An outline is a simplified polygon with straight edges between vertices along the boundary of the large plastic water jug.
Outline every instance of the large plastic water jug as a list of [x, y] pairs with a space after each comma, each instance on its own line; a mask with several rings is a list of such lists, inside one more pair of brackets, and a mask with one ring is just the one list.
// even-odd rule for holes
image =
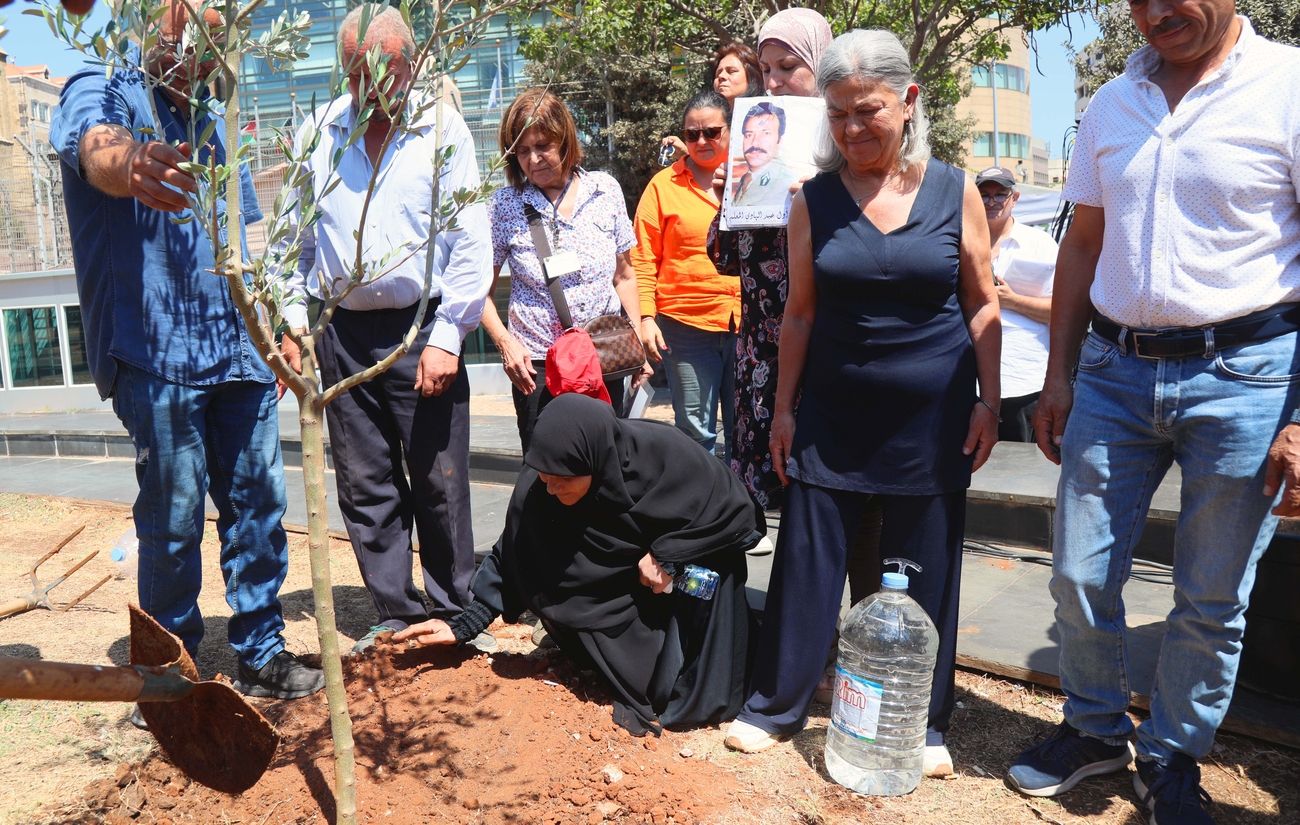
[[903, 572], [906, 567], [920, 567], [904, 559], [888, 559], [884, 564], [898, 564], [901, 572], [882, 575], [882, 590], [853, 607], [842, 625], [832, 710], [825, 751], [826, 770], [835, 781], [859, 793], [883, 796], [904, 795], [916, 789], [921, 777], [930, 696], [939, 642], [936, 628], [924, 609], [907, 595], [908, 579]]

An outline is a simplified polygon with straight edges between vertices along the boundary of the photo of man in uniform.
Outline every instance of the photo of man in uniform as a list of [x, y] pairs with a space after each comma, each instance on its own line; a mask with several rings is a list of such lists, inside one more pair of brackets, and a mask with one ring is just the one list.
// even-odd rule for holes
[[743, 125], [743, 161], [737, 161], [732, 173], [732, 179], [735, 183], [731, 205], [736, 207], [779, 206], [784, 204], [792, 186], [798, 182], [798, 177], [779, 156], [781, 142], [786, 130], [786, 115], [784, 109], [771, 102], [764, 101], [753, 106], [746, 114]]

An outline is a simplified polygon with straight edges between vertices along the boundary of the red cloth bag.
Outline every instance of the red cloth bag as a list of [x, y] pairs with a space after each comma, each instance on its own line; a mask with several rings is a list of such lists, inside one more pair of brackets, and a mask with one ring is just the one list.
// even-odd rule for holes
[[568, 392], [573, 392], [601, 400], [612, 405], [612, 400], [606, 387], [597, 351], [588, 333], [579, 327], [571, 327], [563, 332], [547, 351], [545, 375], [547, 389], [553, 397]]

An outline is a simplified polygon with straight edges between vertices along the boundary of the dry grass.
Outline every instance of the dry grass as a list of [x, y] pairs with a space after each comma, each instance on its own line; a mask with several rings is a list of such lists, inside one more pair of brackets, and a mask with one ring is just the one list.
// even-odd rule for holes
[[[696, 759], [707, 759], [734, 772], [749, 792], [737, 796], [717, 825], [846, 825], [850, 823], [970, 823], [974, 825], [1145, 825], [1126, 774], [1093, 779], [1059, 800], [1030, 800], [1007, 789], [1001, 778], [1010, 761], [1039, 729], [1060, 719], [1061, 695], [1039, 687], [963, 672], [958, 674], [958, 707], [949, 741], [958, 775], [949, 781], [927, 780], [907, 797], [875, 799], [854, 794], [828, 780], [822, 758], [828, 707], [815, 705], [808, 730], [762, 755], [742, 755], [724, 750], [720, 729], [697, 730], [686, 739]], [[152, 747], [151, 739], [128, 724], [129, 705], [62, 703], [0, 702], [0, 825], [30, 822], [37, 808], [73, 802], [85, 784], [111, 775], [119, 761], [135, 761]], [[1220, 825], [1288, 825], [1300, 822], [1300, 754], [1244, 737], [1223, 734], [1203, 768], [1204, 786], [1217, 801], [1215, 818]], [[55, 574], [93, 548], [107, 550], [130, 523], [126, 510], [24, 496], [0, 495], [0, 600], [27, 592], [26, 568], [78, 524], [87, 523], [87, 529], [49, 567]], [[113, 580], [71, 613], [34, 612], [0, 621], [0, 654], [99, 664], [125, 663], [127, 650], [125, 603], [134, 599], [134, 581]], [[235, 661], [225, 639], [226, 606], [217, 563], [217, 544], [211, 527], [203, 541], [207, 576], [200, 604], [209, 626], [197, 661], [204, 676], [231, 671]], [[290, 535], [290, 573], [282, 591], [289, 647], [297, 652], [317, 650], [304, 537]], [[356, 639], [372, 622], [373, 607], [359, 579], [351, 551], [345, 542], [334, 542], [332, 567], [341, 633]], [[112, 570], [105, 551], [71, 581], [68, 596]], [[526, 632], [510, 632], [504, 642], [521, 653], [532, 646]]]

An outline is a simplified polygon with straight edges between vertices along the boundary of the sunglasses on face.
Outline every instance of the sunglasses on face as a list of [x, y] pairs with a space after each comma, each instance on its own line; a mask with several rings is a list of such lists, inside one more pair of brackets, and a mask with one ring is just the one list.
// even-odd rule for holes
[[708, 140], [715, 140], [719, 138], [722, 132], [725, 127], [709, 127], [702, 129], [684, 129], [684, 135], [688, 143], [692, 143], [696, 142], [702, 137]]
[[1010, 197], [1010, 193], [1001, 193], [1003, 194], [987, 195], [981, 195], [982, 199], [985, 203], [1002, 204], [1006, 202]]

